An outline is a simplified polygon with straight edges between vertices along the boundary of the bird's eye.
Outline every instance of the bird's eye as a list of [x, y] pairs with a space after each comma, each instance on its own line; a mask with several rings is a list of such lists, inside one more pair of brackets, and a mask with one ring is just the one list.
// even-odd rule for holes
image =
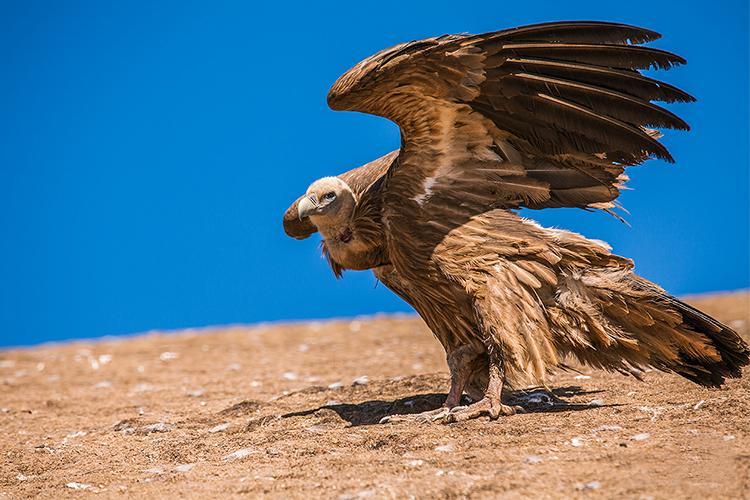
[[334, 192], [329, 192], [324, 195], [324, 199], [330, 201], [336, 198], [336, 196]]

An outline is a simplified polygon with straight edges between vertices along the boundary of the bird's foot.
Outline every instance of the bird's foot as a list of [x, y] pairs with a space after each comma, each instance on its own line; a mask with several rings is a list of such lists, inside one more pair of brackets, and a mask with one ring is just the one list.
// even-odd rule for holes
[[393, 423], [413, 422], [425, 424], [444, 420], [451, 410], [445, 406], [437, 409], [414, 414], [396, 414], [383, 417], [379, 422], [380, 424]]
[[449, 423], [462, 422], [477, 418], [488, 415], [491, 420], [496, 420], [501, 416], [508, 416], [520, 413], [525, 413], [526, 411], [522, 406], [506, 405], [496, 398], [485, 397], [478, 402], [465, 406], [459, 406], [452, 408], [446, 416], [442, 419], [442, 423]]

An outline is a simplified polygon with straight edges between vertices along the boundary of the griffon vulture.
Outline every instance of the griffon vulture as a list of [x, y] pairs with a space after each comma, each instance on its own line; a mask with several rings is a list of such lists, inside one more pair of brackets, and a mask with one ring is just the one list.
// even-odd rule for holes
[[[339, 78], [328, 93], [328, 103], [334, 110], [353, 110], [386, 117], [400, 126], [401, 149], [337, 177], [326, 177], [314, 182], [283, 216], [287, 234], [300, 239], [320, 231], [324, 251], [337, 277], [346, 269], [372, 269], [379, 280], [414, 307], [446, 350], [451, 382], [444, 408], [420, 416], [421, 420], [460, 421], [487, 414], [492, 419], [518, 411], [501, 399], [503, 385], [539, 383], [570, 354], [590, 366], [629, 373], [648, 367], [676, 373], [704, 386], [720, 386], [727, 377], [738, 377], [749, 360], [750, 349], [731, 328], [671, 296], [655, 284], [634, 273], [632, 260], [611, 253], [607, 245], [564, 230], [544, 228], [518, 215], [513, 209], [567, 207], [613, 211], [626, 178], [624, 169], [653, 157], [673, 162], [654, 128], [689, 129], [681, 118], [652, 102], [690, 102], [695, 99], [678, 88], [640, 74], [643, 69], [666, 69], [686, 62], [677, 55], [640, 45], [660, 37], [653, 31], [621, 24], [598, 22], [554, 22], [476, 35], [447, 35], [398, 45], [365, 59]], [[458, 406], [464, 392], [477, 402], [467, 406]]]

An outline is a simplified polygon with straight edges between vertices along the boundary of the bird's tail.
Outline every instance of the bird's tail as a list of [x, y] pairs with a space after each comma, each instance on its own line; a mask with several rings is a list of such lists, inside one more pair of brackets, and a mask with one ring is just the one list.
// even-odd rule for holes
[[566, 323], [574, 323], [587, 333], [577, 339], [567, 336], [560, 347], [590, 365], [633, 373], [631, 368], [643, 368], [649, 366], [665, 371], [673, 372], [703, 386], [719, 387], [729, 378], [740, 378], [744, 366], [750, 364], [750, 348], [735, 331], [706, 314], [670, 295], [656, 285], [627, 270], [606, 270], [594, 268], [580, 275], [567, 277], [566, 292], [558, 297], [565, 311]]

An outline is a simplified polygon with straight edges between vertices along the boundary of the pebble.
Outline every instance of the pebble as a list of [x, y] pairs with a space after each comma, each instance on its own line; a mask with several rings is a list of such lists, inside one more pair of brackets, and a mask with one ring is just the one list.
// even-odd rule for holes
[[570, 440], [571, 445], [575, 447], [579, 447], [583, 446], [584, 442], [582, 441], [584, 440], [579, 437], [575, 437]]
[[697, 410], [702, 407], [705, 403], [705, 400], [700, 400], [700, 401], [696, 403], [693, 407], [693, 410]]
[[595, 490], [600, 488], [601, 487], [601, 483], [597, 481], [590, 481], [592, 482], [584, 483], [579, 483], [576, 487], [576, 489], [581, 490]]
[[605, 404], [603, 400], [599, 399], [596, 399], [591, 401], [587, 404], [590, 406], [597, 407], [601, 407]]
[[200, 397], [204, 395], [206, 390], [202, 389], [196, 389], [194, 390], [188, 391], [186, 392], [186, 396], [191, 397]]
[[618, 425], [603, 425], [593, 430], [595, 431], [593, 432], [606, 431], [618, 431], [622, 430], [622, 427]]
[[175, 467], [174, 470], [176, 472], [185, 473], [189, 472], [194, 468], [196, 464], [194, 463], [191, 463], [187, 464], [182, 464]]
[[420, 459], [414, 459], [416, 460], [411, 460], [408, 462], [407, 463], [408, 466], [413, 467], [418, 467], [424, 464], [424, 461]]
[[365, 385], [370, 382], [369, 381], [369, 377], [367, 375], [363, 375], [359, 377], [358, 377], [353, 380], [353, 385]]
[[579, 380], [584, 380], [591, 379], [591, 376], [587, 375], [576, 375], [574, 378], [574, 379]]
[[147, 425], [140, 428], [138, 431], [146, 434], [155, 433], [163, 433], [168, 432], [172, 429], [169, 425], [163, 422], [158, 422], [153, 424]]
[[632, 440], [637, 441], [642, 441], [646, 440], [650, 438], [650, 434], [648, 433], [640, 433], [631, 437]]
[[166, 362], [167, 361], [174, 360], [179, 358], [179, 354], [174, 352], [164, 352], [160, 354], [159, 359]]
[[208, 430], [209, 433], [216, 433], [225, 431], [229, 426], [229, 423], [224, 423], [216, 425]]
[[26, 475], [22, 474], [19, 473], [16, 477], [17, 480], [20, 481], [24, 481], [28, 480], [28, 477]]
[[536, 464], [542, 462], [542, 458], [538, 456], [534, 455], [529, 455], [524, 458], [524, 463], [529, 464]]
[[342, 382], [338, 381], [328, 385], [328, 389], [334, 390], [342, 388], [344, 384]]
[[154, 467], [147, 469], [143, 471], [150, 474], [155, 474], [160, 475], [164, 473], [164, 471], [163, 467], [157, 466], [158, 467]]
[[341, 405], [341, 402], [337, 400], [328, 400], [325, 404], [324, 406], [336, 406]]
[[91, 488], [92, 486], [91, 484], [75, 482], [68, 482], [70, 483], [66, 483], [66, 487], [70, 489], [79, 490], [86, 490]]
[[246, 458], [251, 455], [258, 452], [250, 448], [242, 448], [223, 457], [223, 460], [228, 461]]
[[728, 441], [736, 439], [734, 435], [724, 435], [723, 437], [724, 441]]
[[433, 451], [440, 452], [451, 452], [455, 449], [453, 445], [451, 444], [444, 444], [446, 445], [441, 445], [436, 447]]
[[297, 380], [298, 376], [295, 372], [294, 372], [289, 371], [282, 374], [282, 378], [286, 380], [291, 381]]

